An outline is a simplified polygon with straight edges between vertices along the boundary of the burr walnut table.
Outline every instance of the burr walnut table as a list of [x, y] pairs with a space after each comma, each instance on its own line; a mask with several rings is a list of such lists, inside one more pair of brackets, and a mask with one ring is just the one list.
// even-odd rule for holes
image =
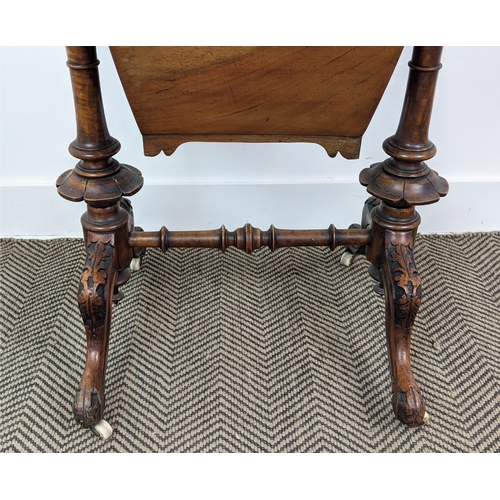
[[[421, 301], [421, 280], [414, 261], [415, 238], [420, 218], [414, 206], [436, 202], [449, 191], [447, 182], [424, 163], [435, 155], [436, 148], [427, 137], [442, 47], [414, 47], [399, 127], [382, 145], [389, 158], [360, 171], [360, 181], [372, 196], [363, 204], [361, 224], [352, 224], [349, 229], [299, 230], [270, 229], [265, 232], [248, 224], [236, 230], [170, 231], [163, 227], [158, 231], [148, 233], [135, 226], [131, 204], [125, 197], [140, 191], [144, 181], [138, 169], [113, 159], [121, 144], [108, 133], [104, 114], [95, 47], [67, 47], [67, 52], [76, 109], [77, 136], [68, 149], [79, 160], [74, 168], [62, 174], [57, 181], [58, 194], [71, 201], [86, 201], [87, 209], [81, 218], [87, 254], [77, 298], [87, 337], [87, 359], [72, 409], [81, 426], [101, 429], [105, 403], [104, 388], [113, 303], [124, 298], [118, 288], [130, 279], [131, 271], [147, 247], [159, 247], [164, 251], [174, 247], [205, 247], [225, 249], [231, 245], [249, 253], [263, 245], [275, 250], [287, 246], [347, 246], [343, 259], [346, 264], [354, 254], [364, 254], [370, 263], [370, 275], [378, 282], [377, 290], [385, 295], [386, 332], [393, 389], [392, 402], [396, 417], [409, 426], [419, 426], [428, 420], [423, 398], [414, 378], [410, 362], [410, 339], [414, 320]], [[361, 141], [401, 54], [401, 47], [111, 47], [112, 57], [143, 139], [145, 155], [172, 154], [179, 144], [189, 141], [286, 142], [316, 142], [333, 158], [339, 151], [345, 158], [358, 158]]]

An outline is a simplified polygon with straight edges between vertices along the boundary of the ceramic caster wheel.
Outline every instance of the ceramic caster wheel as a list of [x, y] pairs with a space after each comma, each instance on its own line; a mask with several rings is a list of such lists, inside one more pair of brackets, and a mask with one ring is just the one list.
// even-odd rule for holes
[[94, 433], [99, 436], [102, 440], [106, 440], [110, 438], [113, 432], [113, 430], [109, 423], [104, 420], [100, 420], [96, 425], [91, 428]]
[[133, 273], [134, 272], [140, 271], [141, 267], [141, 257], [136, 257], [138, 258], [133, 258], [130, 264], [130, 269]]
[[423, 418], [423, 423], [424, 425], [429, 423], [431, 419], [430, 416], [426, 410]]
[[345, 251], [342, 255], [340, 261], [341, 264], [347, 267], [349, 267], [352, 263], [354, 256], [351, 252], [347, 251]]

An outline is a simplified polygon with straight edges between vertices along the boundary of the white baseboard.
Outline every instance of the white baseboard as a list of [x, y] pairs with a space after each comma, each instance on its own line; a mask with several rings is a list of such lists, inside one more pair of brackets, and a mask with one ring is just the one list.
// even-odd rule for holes
[[[368, 195], [363, 187], [354, 183], [336, 184], [188, 185], [162, 185], [146, 186], [132, 198], [136, 223], [148, 231], [158, 230], [163, 225], [172, 230], [213, 229], [225, 225], [227, 229], [233, 230], [249, 222], [256, 227], [266, 229], [272, 224], [279, 228], [327, 228], [332, 222], [338, 228], [347, 228], [351, 223], [360, 221], [362, 206]], [[85, 204], [68, 202], [58, 196], [54, 186], [2, 186], [0, 192], [0, 237], [32, 238], [81, 237], [80, 215], [85, 211]], [[451, 183], [450, 194], [435, 205], [419, 207], [422, 220], [419, 233], [439, 233], [487, 232], [500, 230], [500, 183]]]

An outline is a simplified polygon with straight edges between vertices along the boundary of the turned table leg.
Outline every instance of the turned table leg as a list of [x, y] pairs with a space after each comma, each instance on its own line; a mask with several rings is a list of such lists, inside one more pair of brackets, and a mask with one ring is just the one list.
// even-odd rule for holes
[[423, 398], [412, 371], [410, 359], [410, 343], [413, 324], [421, 302], [422, 286], [414, 258], [415, 237], [421, 219], [414, 206], [433, 203], [447, 194], [448, 186], [446, 181], [424, 163], [435, 155], [437, 149], [427, 137], [438, 70], [440, 66], [441, 47], [415, 47], [410, 64], [410, 73], [401, 118], [396, 134], [385, 141], [383, 147], [390, 158], [363, 170], [360, 175], [360, 181], [374, 197], [367, 201], [363, 214], [363, 223], [370, 229], [371, 243], [364, 248], [367, 259], [371, 262], [370, 275], [380, 283], [376, 290], [385, 295], [386, 315], [386, 333], [393, 390], [393, 407], [396, 417], [407, 425], [416, 426], [425, 423], [428, 419]]
[[88, 209], [81, 218], [87, 252], [87, 256], [78, 291], [78, 305], [83, 319], [87, 340], [86, 362], [73, 407], [76, 421], [85, 427], [100, 426], [105, 404], [105, 375], [111, 323], [112, 305], [124, 296], [118, 289], [131, 277], [129, 267], [133, 259], [140, 256], [142, 249], [132, 249], [129, 245], [129, 235], [135, 229], [131, 204], [123, 197], [135, 194], [144, 185], [141, 173], [133, 167], [118, 162], [113, 157], [120, 149], [120, 143], [109, 134], [105, 120], [99, 81], [97, 56], [95, 47], [68, 47], [67, 52], [76, 110], [77, 137], [69, 147], [70, 153], [80, 160], [74, 168], [62, 174], [56, 182], [59, 194], [67, 200], [76, 202], [85, 201]]

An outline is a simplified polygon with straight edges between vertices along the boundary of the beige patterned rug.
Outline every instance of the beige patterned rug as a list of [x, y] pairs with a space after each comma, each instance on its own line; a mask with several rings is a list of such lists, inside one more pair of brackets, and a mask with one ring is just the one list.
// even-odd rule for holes
[[0, 388], [0, 452], [500, 452], [500, 233], [440, 236], [419, 236], [415, 256], [423, 281], [423, 303], [414, 327], [412, 350], [414, 371], [427, 401], [431, 424], [412, 430], [394, 420], [390, 402], [390, 385], [384, 329], [383, 299], [373, 291], [366, 260], [358, 255], [350, 269], [339, 265], [341, 249], [299, 248], [271, 252], [264, 248], [249, 256], [231, 248], [226, 253], [204, 249], [148, 250], [141, 269], [123, 289], [126, 298], [114, 309], [108, 370], [106, 418], [115, 430], [112, 438], [104, 442], [74, 422], [70, 406], [84, 365], [85, 340], [76, 300], [77, 285], [85, 257], [82, 240], [1, 240], [0, 265]]

